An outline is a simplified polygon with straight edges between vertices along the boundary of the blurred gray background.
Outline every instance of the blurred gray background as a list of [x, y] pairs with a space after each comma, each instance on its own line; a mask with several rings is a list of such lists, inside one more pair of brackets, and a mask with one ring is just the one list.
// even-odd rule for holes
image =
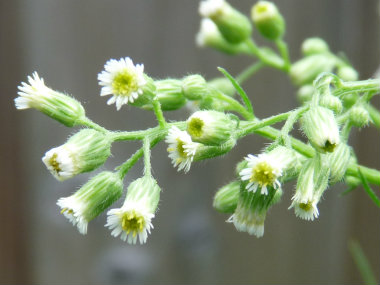
[[[44, 167], [41, 158], [46, 151], [63, 143], [74, 130], [65, 127], [35, 111], [16, 112], [13, 101], [17, 94], [17, 85], [36, 70], [50, 87], [71, 94], [84, 104], [89, 117], [109, 129], [133, 130], [155, 126], [154, 116], [150, 112], [124, 107], [117, 113], [115, 106], [106, 106], [106, 98], [100, 97], [97, 76], [108, 59], [129, 56], [137, 63], [144, 63], [146, 72], [154, 78], [181, 77], [190, 73], [199, 73], [210, 79], [220, 75], [215, 67], [222, 66], [235, 75], [250, 63], [246, 56], [228, 57], [213, 50], [196, 48], [194, 39], [199, 27], [198, 1], [157, 0], [153, 1], [59, 0], [2, 0], [0, 4], [1, 146], [0, 251], [0, 283], [65, 284], [116, 284], [167, 283], [193, 284], [210, 283], [236, 284], [259, 283], [310, 283], [359, 284], [362, 280], [347, 249], [348, 239], [357, 239], [365, 251], [378, 278], [380, 274], [380, 213], [361, 187], [345, 197], [339, 196], [346, 188], [343, 184], [330, 187], [320, 205], [320, 217], [314, 222], [301, 221], [288, 209], [295, 184], [286, 185], [282, 201], [271, 210], [266, 219], [264, 237], [260, 239], [236, 231], [233, 225], [224, 222], [229, 217], [212, 210], [212, 197], [217, 189], [233, 179], [235, 164], [248, 153], [258, 153], [268, 141], [256, 136], [246, 137], [225, 157], [194, 164], [188, 174], [179, 173], [172, 167], [163, 142], [154, 149], [152, 160], [154, 175], [163, 190], [159, 210], [154, 221], [154, 229], [145, 246], [132, 246], [112, 237], [105, 227], [105, 213], [89, 224], [88, 234], [82, 237], [60, 213], [56, 203], [58, 198], [69, 195], [88, 179], [90, 175], [83, 175], [62, 183], [57, 182]], [[292, 62], [300, 57], [299, 47], [306, 37], [319, 36], [327, 40], [333, 52], [343, 51], [358, 70], [362, 79], [372, 77], [380, 62], [379, 1], [315, 1], [276, 1], [287, 22], [286, 40], [289, 44]], [[285, 75], [275, 70], [265, 69], [243, 85], [254, 104], [257, 116], [264, 117], [289, 110], [297, 105], [294, 89]], [[357, 131], [351, 139], [356, 148], [360, 163], [379, 169], [379, 132], [372, 127]], [[120, 143], [113, 145], [113, 155], [102, 169], [113, 169], [131, 155], [140, 144], [132, 142]], [[236, 1], [230, 2], [247, 15], [254, 1]], [[125, 185], [141, 175], [142, 165], [138, 164], [127, 175]], [[166, 114], [168, 119], [184, 120], [189, 115], [184, 109]], [[262, 45], [266, 43], [256, 32], [254, 36]], [[375, 104], [379, 106], [379, 98], [375, 98]]]

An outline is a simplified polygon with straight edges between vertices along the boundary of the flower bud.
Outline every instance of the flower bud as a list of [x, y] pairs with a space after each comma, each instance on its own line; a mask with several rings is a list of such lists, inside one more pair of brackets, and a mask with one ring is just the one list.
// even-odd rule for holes
[[145, 83], [141, 88], [141, 94], [135, 99], [129, 103], [130, 105], [138, 107], [142, 107], [148, 104], [150, 104], [153, 99], [156, 95], [156, 88], [154, 80], [150, 77], [145, 74], [144, 75]]
[[351, 157], [351, 150], [349, 146], [344, 143], [340, 143], [337, 147], [335, 151], [332, 153], [327, 155], [326, 158], [330, 166], [330, 184], [334, 184], [342, 180], [344, 176], [350, 161]]
[[315, 78], [322, 72], [331, 72], [335, 66], [336, 62], [334, 58], [328, 55], [324, 54], [315, 54], [306, 57], [298, 61], [291, 66], [290, 71], [290, 76], [292, 80], [295, 85], [299, 86], [312, 83]]
[[197, 144], [197, 148], [194, 157], [194, 161], [198, 161], [207, 159], [223, 155], [229, 152], [236, 144], [236, 139], [232, 137], [229, 140], [217, 146], [210, 146], [204, 145], [200, 143], [194, 143]]
[[206, 18], [201, 20], [201, 24], [200, 29], [196, 36], [196, 43], [198, 47], [210, 47], [218, 50], [227, 54], [249, 53], [249, 48], [245, 43], [233, 44], [227, 41], [220, 32], [215, 24], [212, 20]]
[[353, 68], [350, 66], [345, 65], [347, 66], [342, 66], [338, 68], [337, 73], [338, 76], [345, 81], [354, 81], [358, 80], [359, 76], [358, 72]]
[[313, 147], [322, 153], [327, 152], [333, 152], [336, 147], [340, 142], [339, 129], [333, 113], [332, 111], [324, 107], [316, 106], [318, 107], [311, 107], [302, 117], [300, 121], [302, 129], [308, 138]]
[[[161, 105], [162, 110], [166, 111], [171, 110], [176, 110], [180, 108], [185, 105], [186, 99], [182, 92], [182, 84], [181, 80], [171, 79], [166, 79], [162, 80], [155, 80], [156, 92], [156, 96]], [[148, 104], [142, 108], [148, 109], [152, 109], [152, 105]]]
[[264, 232], [264, 224], [267, 212], [272, 205], [279, 201], [282, 194], [282, 190], [270, 188], [268, 195], [262, 195], [258, 192], [254, 192], [243, 190], [240, 191], [239, 197], [236, 209], [234, 213], [227, 221], [233, 223], [235, 227], [238, 231], [247, 232], [251, 235], [254, 235], [259, 238], [263, 236]]
[[362, 106], [355, 106], [351, 108], [349, 112], [349, 118], [352, 124], [355, 126], [360, 128], [365, 126], [368, 125], [368, 124], [370, 120], [369, 111], [368, 113], [367, 109]]
[[224, 77], [220, 77], [211, 80], [207, 82], [210, 87], [214, 88], [219, 91], [228, 96], [233, 97], [236, 92], [235, 88], [232, 84], [231, 81]]
[[317, 206], [323, 193], [328, 187], [329, 170], [328, 165], [327, 166], [318, 154], [317, 156], [309, 160], [302, 168], [298, 177], [296, 189], [294, 196], [292, 198], [292, 203], [289, 209], [294, 207], [296, 216], [306, 220], [313, 220], [319, 216], [319, 212]]
[[187, 121], [187, 131], [191, 137], [193, 141], [205, 144], [206, 145], [219, 145], [225, 142], [230, 139], [236, 127], [236, 121], [232, 120], [228, 115], [221, 112], [215, 111], [197, 111], [191, 115]]
[[182, 91], [184, 96], [189, 100], [198, 100], [200, 99], [208, 93], [208, 88], [207, 84], [205, 80], [201, 75], [196, 74], [194, 75], [190, 75], [185, 77], [182, 81]]
[[328, 94], [324, 95], [323, 95], [320, 100], [320, 106], [326, 107], [327, 108], [331, 110], [336, 114], [340, 114], [343, 109], [343, 105], [341, 101], [338, 97]]
[[130, 244], [136, 244], [138, 238], [141, 245], [146, 242], [148, 234], [153, 227], [152, 220], [155, 215], [160, 197], [160, 192], [161, 190], [154, 179], [149, 176], [145, 176], [134, 181], [129, 185], [125, 201], [121, 208], [113, 209], [109, 210], [107, 214], [108, 215], [106, 227], [112, 230], [111, 235], [115, 237], [119, 236], [124, 241], [126, 241]]
[[108, 171], [104, 171], [92, 178], [71, 196], [59, 199], [57, 205], [62, 209], [61, 213], [75, 226], [77, 226], [80, 233], [85, 235], [87, 232], [87, 227], [89, 222], [103, 212], [107, 208], [120, 198], [123, 188], [123, 182], [117, 173], [113, 173]]
[[56, 179], [63, 181], [84, 172], [89, 172], [104, 164], [105, 162], [111, 154], [110, 147], [111, 149], [111, 141], [106, 134], [90, 129], [84, 129], [69, 138], [67, 142], [63, 145], [49, 150], [42, 159], [43, 162]]
[[44, 84], [44, 80], [38, 76], [37, 72], [33, 72], [33, 77], [29, 76], [28, 77], [29, 84], [22, 82], [22, 85], [18, 87], [19, 90], [18, 95], [20, 96], [15, 99], [15, 104], [17, 109], [24, 109], [33, 108], [38, 110], [48, 116], [69, 127], [79, 125], [81, 120], [85, 118], [85, 110], [79, 102], [70, 96], [58, 92], [51, 89]]
[[313, 38], [309, 38], [303, 41], [301, 48], [302, 52], [305, 56], [309, 56], [315, 54], [325, 53], [329, 51], [329, 49], [328, 45], [324, 40], [320, 38], [315, 37]]
[[240, 185], [240, 181], [234, 181], [224, 186], [218, 190], [214, 197], [213, 206], [217, 211], [224, 213], [233, 213], [236, 209], [239, 197]]
[[314, 86], [311, 84], [307, 84], [309, 85], [304, 85], [299, 88], [297, 92], [297, 96], [298, 100], [302, 103], [305, 103], [310, 101], [314, 93]]
[[270, 40], [274, 40], [278, 39], [282, 37], [285, 31], [285, 22], [282, 16], [274, 3], [266, 1], [260, 1], [254, 5], [251, 10], [251, 16], [252, 20], [256, 27], [262, 35], [266, 38]]
[[233, 44], [237, 44], [242, 42], [249, 38], [252, 32], [252, 27], [250, 22], [248, 18], [244, 15], [232, 7], [230, 4], [223, 0], [207, 0], [200, 2], [199, 11], [202, 17], [209, 18], [216, 24], [220, 32], [227, 41]]

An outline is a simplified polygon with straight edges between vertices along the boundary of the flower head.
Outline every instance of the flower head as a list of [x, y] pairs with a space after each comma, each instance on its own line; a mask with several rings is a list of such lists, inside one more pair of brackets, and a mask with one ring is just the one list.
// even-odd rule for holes
[[57, 201], [57, 205], [62, 209], [61, 212], [74, 226], [76, 226], [81, 234], [87, 234], [87, 227], [89, 222], [101, 213], [120, 197], [122, 193], [123, 185], [122, 181], [117, 173], [115, 173], [104, 171], [92, 178], [77, 191], [72, 196], [61, 198]]
[[15, 105], [17, 109], [23, 109], [34, 108], [67, 126], [71, 127], [76, 125], [79, 121], [85, 117], [85, 112], [83, 107], [78, 101], [71, 97], [51, 89], [45, 85], [43, 78], [40, 78], [36, 71], [32, 76], [28, 76], [28, 83], [22, 82], [22, 85], [18, 87], [19, 91], [18, 93], [19, 97], [15, 98]]
[[217, 15], [221, 13], [228, 7], [228, 2], [227, 4], [225, 0], [207, 0], [200, 2], [199, 9], [199, 14], [203, 17], [207, 17], [207, 18], [216, 16]]
[[111, 235], [115, 237], [119, 236], [125, 242], [128, 238], [128, 243], [132, 244], [136, 244], [138, 238], [141, 244], [145, 243], [148, 235], [153, 227], [151, 220], [153, 219], [155, 215], [149, 212], [144, 205], [135, 203], [124, 203], [124, 204], [121, 208], [109, 210], [107, 214], [108, 216], [106, 226], [112, 230]]
[[123, 205], [121, 208], [113, 209], [108, 212], [107, 224], [105, 226], [112, 230], [111, 235], [115, 237], [120, 236], [121, 239], [131, 244], [136, 244], [138, 238], [141, 244], [145, 243], [148, 235], [153, 227], [152, 220], [154, 218], [159, 200], [160, 189], [155, 180], [149, 176], [145, 176], [132, 182], [128, 188], [127, 196]]
[[178, 171], [184, 169], [185, 172], [188, 172], [189, 170], [195, 154], [199, 145], [198, 143], [192, 142], [190, 135], [185, 131], [180, 131], [177, 127], [173, 126], [169, 131], [165, 141], [170, 145], [167, 149], [169, 153], [169, 157], [172, 159], [172, 163], [176, 168], [178, 165]]
[[105, 134], [91, 129], [84, 129], [70, 137], [68, 141], [63, 145], [54, 148], [48, 151], [42, 159], [42, 160], [48, 169], [54, 176], [54, 177], [60, 181], [64, 181], [81, 173], [91, 171], [103, 164], [110, 155], [111, 142]]
[[132, 60], [128, 57], [119, 60], [111, 59], [104, 66], [105, 70], [98, 74], [99, 85], [103, 86], [101, 90], [100, 96], [113, 95], [107, 102], [108, 105], [115, 103], [118, 111], [121, 107], [121, 106], [129, 102], [133, 103], [143, 92], [142, 88], [147, 82], [144, 76], [144, 68], [143, 64], [138, 64], [134, 65]]

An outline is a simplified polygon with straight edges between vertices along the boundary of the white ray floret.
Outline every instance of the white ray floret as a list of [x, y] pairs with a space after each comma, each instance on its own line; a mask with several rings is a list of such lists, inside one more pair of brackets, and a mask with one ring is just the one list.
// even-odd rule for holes
[[87, 204], [74, 195], [72, 196], [58, 199], [57, 205], [62, 209], [61, 212], [75, 227], [76, 225], [78, 229], [81, 234], [86, 234], [87, 232], [88, 222], [85, 217], [84, 212], [85, 212], [87, 208]]
[[72, 177], [77, 174], [77, 167], [75, 166], [75, 162], [73, 152], [74, 150], [66, 148], [64, 144], [63, 146], [57, 147], [50, 150], [45, 154], [42, 160], [48, 169], [58, 181], [63, 181]]

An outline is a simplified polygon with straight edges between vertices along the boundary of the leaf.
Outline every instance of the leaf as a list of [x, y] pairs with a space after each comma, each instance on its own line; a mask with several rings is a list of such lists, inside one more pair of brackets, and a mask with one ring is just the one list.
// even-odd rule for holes
[[380, 208], [380, 200], [374, 192], [369, 185], [367, 180], [361, 171], [360, 167], [358, 167], [359, 178], [360, 178], [364, 189], [375, 204], [376, 206]]
[[228, 79], [229, 79], [232, 84], [238, 93], [241, 97], [243, 101], [246, 106], [248, 111], [253, 115], [254, 115], [253, 108], [251, 103], [247, 95], [240, 85], [239, 84], [224, 68], [220, 67], [218, 67], [218, 70]]

